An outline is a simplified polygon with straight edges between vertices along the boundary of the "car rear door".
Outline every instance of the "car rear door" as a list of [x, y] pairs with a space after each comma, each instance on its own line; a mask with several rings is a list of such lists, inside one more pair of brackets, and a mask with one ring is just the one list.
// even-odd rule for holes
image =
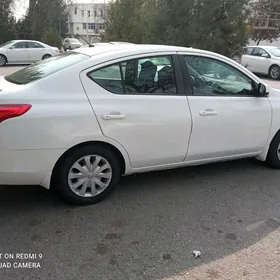
[[123, 59], [118, 59], [112, 62], [103, 64], [84, 71], [81, 75], [83, 85], [91, 103], [104, 135], [117, 141], [125, 148], [129, 155], [132, 168], [139, 168], [163, 165], [183, 162], [186, 155], [192, 125], [190, 111], [183, 84], [181, 71], [176, 53], [161, 53], [160, 55], [156, 54], [134, 56]]
[[[270, 103], [267, 97], [260, 98], [254, 96], [253, 80], [238, 68], [231, 64], [211, 55], [180, 53], [180, 59], [185, 75], [185, 81], [193, 80], [193, 88], [192, 92], [188, 97], [193, 123], [193, 127], [186, 161], [207, 161], [255, 155], [261, 152], [265, 146], [269, 135], [272, 117], [272, 112]], [[227, 75], [220, 77], [210, 73], [213, 65], [220, 66], [227, 70]]]
[[29, 61], [32, 62], [36, 62], [42, 60], [43, 55], [44, 53], [45, 47], [42, 45], [36, 42], [30, 42], [32, 41], [28, 42], [27, 41], [28, 49]]
[[247, 47], [243, 49], [242, 61], [241, 64], [251, 71], [252, 71], [253, 68], [252, 68], [254, 61], [254, 56], [252, 55], [254, 48], [252, 47]]

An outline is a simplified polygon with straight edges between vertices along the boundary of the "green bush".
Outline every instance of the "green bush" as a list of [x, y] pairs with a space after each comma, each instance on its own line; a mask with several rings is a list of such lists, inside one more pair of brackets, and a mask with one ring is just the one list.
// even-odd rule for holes
[[42, 42], [43, 42], [51, 46], [56, 47], [60, 49], [62, 45], [62, 41], [60, 37], [57, 32], [53, 31], [55, 30], [49, 29], [51, 30], [46, 30], [43, 35]]

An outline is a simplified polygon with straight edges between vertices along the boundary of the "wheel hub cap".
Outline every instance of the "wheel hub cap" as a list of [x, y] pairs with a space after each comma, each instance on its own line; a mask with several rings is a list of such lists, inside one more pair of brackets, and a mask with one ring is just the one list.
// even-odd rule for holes
[[280, 75], [280, 69], [277, 67], [273, 67], [271, 70], [271, 76], [274, 78], [278, 78]]
[[109, 185], [112, 179], [112, 170], [111, 166], [108, 161], [104, 158], [100, 156], [96, 155], [90, 155], [82, 158], [75, 162], [70, 169], [68, 176], [68, 183], [72, 191], [77, 195], [81, 197], [93, 197], [99, 194], [105, 190]]

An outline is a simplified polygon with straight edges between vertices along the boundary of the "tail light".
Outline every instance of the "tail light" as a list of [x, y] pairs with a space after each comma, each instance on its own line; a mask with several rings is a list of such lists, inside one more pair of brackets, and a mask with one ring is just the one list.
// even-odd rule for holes
[[28, 110], [29, 111], [32, 106], [29, 104], [8, 104], [6, 105], [0, 105], [0, 122], [2, 122], [8, 119], [18, 117], [25, 114]]

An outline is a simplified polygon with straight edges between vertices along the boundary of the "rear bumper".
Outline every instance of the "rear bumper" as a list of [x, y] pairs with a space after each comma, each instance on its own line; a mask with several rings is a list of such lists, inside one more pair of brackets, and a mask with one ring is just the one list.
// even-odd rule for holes
[[50, 180], [53, 168], [59, 158], [66, 150], [0, 150], [0, 185], [40, 185], [48, 189], [50, 188]]

